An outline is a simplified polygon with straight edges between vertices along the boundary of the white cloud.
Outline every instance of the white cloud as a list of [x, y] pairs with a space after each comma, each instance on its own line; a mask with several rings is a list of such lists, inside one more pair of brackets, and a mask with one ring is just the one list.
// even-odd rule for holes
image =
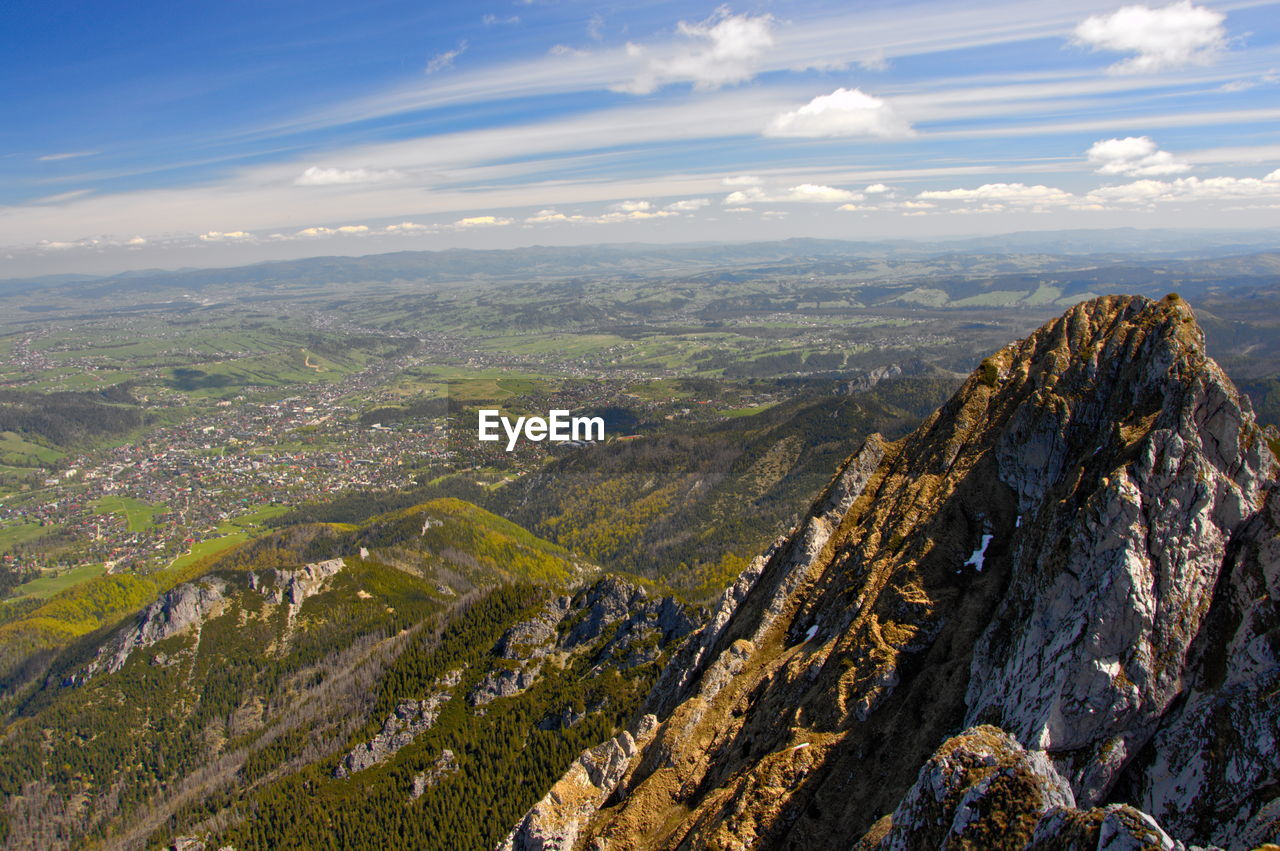
[[612, 88], [634, 94], [648, 94], [667, 84], [679, 82], [690, 82], [698, 89], [714, 89], [747, 81], [753, 77], [764, 54], [774, 43], [772, 31], [773, 17], [768, 14], [757, 16], [731, 14], [727, 7], [722, 6], [707, 19], [699, 23], [679, 22], [676, 32], [693, 43], [666, 47], [655, 51], [634, 43], [627, 43], [627, 55], [633, 59], [644, 60], [644, 68], [630, 80]]
[[430, 59], [424, 69], [425, 73], [430, 75], [446, 69], [452, 67], [455, 59], [467, 50], [469, 46], [467, 40], [460, 41], [458, 47], [450, 51], [440, 53]]
[[140, 247], [147, 244], [148, 240], [140, 236], [136, 236], [127, 241], [126, 245], [134, 247]]
[[1088, 198], [1095, 203], [1110, 202], [1125, 204], [1149, 204], [1159, 202], [1187, 200], [1225, 200], [1261, 197], [1280, 197], [1280, 168], [1260, 178], [1215, 177], [1207, 178], [1190, 177], [1167, 181], [1144, 179], [1125, 184], [1099, 188], [1089, 193]]
[[539, 211], [534, 215], [523, 219], [527, 223], [535, 224], [542, 223], [554, 223], [571, 221], [574, 217], [567, 216], [553, 209], [545, 209]]
[[387, 225], [384, 230], [390, 233], [407, 233], [429, 231], [436, 230], [436, 227], [431, 225], [424, 225], [408, 221], [397, 224]]
[[240, 241], [252, 239], [252, 234], [244, 231], [221, 232], [217, 231], [209, 231], [198, 236], [200, 240], [206, 242]]
[[55, 204], [79, 198], [90, 194], [93, 190], [85, 189], [80, 189], [56, 194], [35, 199], [30, 203], [41, 204]]
[[457, 220], [453, 225], [458, 228], [469, 228], [486, 227], [503, 226], [511, 224], [513, 220], [505, 217], [498, 217], [491, 215], [467, 217]]
[[506, 17], [502, 17], [492, 14], [485, 14], [482, 18], [482, 24], [487, 27], [504, 24], [507, 25], [512, 25], [520, 23], [521, 19], [518, 15], [513, 15]]
[[367, 233], [369, 230], [368, 226], [362, 225], [347, 225], [336, 228], [332, 228], [321, 226], [310, 227], [299, 230], [296, 235], [303, 237], [322, 237], [338, 235], [353, 235]]
[[1087, 152], [1088, 161], [1095, 166], [1098, 174], [1136, 176], [1156, 176], [1182, 173], [1190, 170], [1191, 166], [1177, 160], [1169, 152], [1160, 150], [1153, 140], [1146, 136], [1107, 139], [1094, 143]]
[[805, 183], [791, 187], [782, 192], [769, 192], [759, 186], [752, 186], [730, 193], [723, 201], [724, 206], [739, 206], [752, 203], [833, 203], [859, 201], [863, 199], [864, 195], [848, 190], [829, 186]]
[[556, 224], [560, 223], [581, 224], [613, 224], [631, 221], [666, 218], [680, 215], [672, 209], [653, 210], [648, 202], [627, 202], [613, 205], [611, 211], [597, 216], [587, 216], [579, 214], [566, 215], [553, 209], [545, 209], [523, 220], [527, 224]]
[[1183, 0], [1155, 10], [1144, 5], [1125, 6], [1110, 14], [1091, 16], [1079, 24], [1074, 31], [1074, 41], [1098, 50], [1137, 54], [1112, 66], [1109, 70], [1115, 73], [1150, 73], [1183, 66], [1211, 64], [1227, 43], [1223, 14]]
[[775, 137], [845, 137], [866, 136], [882, 138], [901, 138], [915, 135], [914, 129], [888, 102], [854, 89], [838, 88], [832, 93], [816, 97], [799, 109], [778, 115], [764, 130], [764, 135]]
[[328, 168], [313, 166], [308, 168], [294, 180], [294, 184], [302, 186], [349, 185], [381, 183], [401, 179], [405, 175], [394, 169], [381, 170], [361, 168], [347, 169], [332, 167]]
[[84, 151], [62, 152], [39, 156], [37, 159], [42, 162], [59, 161], [95, 155], [98, 151], [89, 150]]
[[993, 203], [1005, 203], [1022, 205], [1035, 204], [1064, 204], [1073, 200], [1073, 195], [1061, 189], [1042, 185], [1027, 186], [1021, 183], [991, 183], [972, 189], [933, 190], [919, 192], [916, 198], [930, 200], [953, 201], [979, 201]]
[[741, 175], [722, 178], [722, 183], [727, 186], [751, 186], [758, 185], [762, 182], [760, 178], [750, 175]]
[[882, 183], [877, 183], [866, 186], [863, 192], [866, 194], [871, 195], [886, 194], [892, 191], [891, 187]]
[[668, 204], [663, 208], [668, 211], [687, 212], [692, 212], [707, 206], [711, 203], [710, 199], [704, 198], [694, 198], [692, 199], [685, 199]]
[[862, 195], [848, 190], [823, 185], [807, 184], [802, 184], [788, 189], [786, 194], [776, 200], [785, 201], [808, 202], [837, 202], [862, 200]]

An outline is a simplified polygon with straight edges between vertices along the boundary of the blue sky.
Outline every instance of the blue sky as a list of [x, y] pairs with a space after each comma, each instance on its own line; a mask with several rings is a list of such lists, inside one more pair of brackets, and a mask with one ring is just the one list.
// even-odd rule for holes
[[1070, 227], [1280, 227], [1280, 3], [932, 2], [579, 3], [568, 0], [478, 3], [368, 2], [75, 3], [5, 3], [0, 38], [0, 252], [8, 275], [234, 263], [273, 258], [413, 249], [595, 242], [771, 238], [804, 235], [844, 238], [916, 237]]

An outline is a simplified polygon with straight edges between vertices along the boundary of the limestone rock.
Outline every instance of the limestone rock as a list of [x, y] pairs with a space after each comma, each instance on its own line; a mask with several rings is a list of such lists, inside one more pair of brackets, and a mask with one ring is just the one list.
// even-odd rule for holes
[[[1276, 689], [1280, 684], [1280, 524], [1276, 518], [1277, 465], [1249, 406], [1205, 352], [1193, 314], [1182, 300], [1111, 296], [1086, 302], [987, 359], [949, 401], [909, 436], [892, 445], [872, 437], [852, 456], [801, 523], [752, 564], [723, 595], [710, 621], [673, 656], [645, 703], [657, 727], [637, 745], [607, 796], [587, 777], [566, 777], [513, 834], [507, 847], [748, 848], [847, 848], [859, 836], [867, 847], [1180, 847], [1212, 843], [1234, 848], [1280, 840], [1280, 780], [1275, 767]], [[996, 828], [1014, 832], [993, 846]]]

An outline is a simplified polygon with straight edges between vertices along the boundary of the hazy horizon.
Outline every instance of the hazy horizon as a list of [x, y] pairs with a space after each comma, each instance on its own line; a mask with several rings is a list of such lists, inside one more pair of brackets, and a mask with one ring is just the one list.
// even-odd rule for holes
[[1280, 16], [1269, 0], [1126, 5], [1122, 2], [845, 4], [814, 0], [737, 3], [656, 2], [639, 8], [605, 9], [579, 2], [414, 3], [392, 0], [371, 9], [334, 3], [227, 8], [135, 4], [105, 16], [69, 15], [61, 3], [21, 8], [0, 40], [0, 79], [10, 80], [0, 172], [0, 250], [6, 277], [166, 266], [220, 266], [328, 254], [366, 254], [400, 249], [499, 248], [530, 244], [752, 240], [807, 236], [848, 239], [927, 238], [1069, 227], [1280, 227], [1280, 107]]

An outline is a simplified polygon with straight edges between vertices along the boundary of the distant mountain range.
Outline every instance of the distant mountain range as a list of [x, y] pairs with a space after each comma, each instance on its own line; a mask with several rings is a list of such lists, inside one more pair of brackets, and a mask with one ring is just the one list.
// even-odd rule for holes
[[[798, 238], [772, 242], [660, 244], [627, 243], [564, 247], [537, 246], [497, 250], [406, 251], [362, 256], [326, 256], [215, 269], [141, 270], [111, 276], [61, 275], [0, 280], [0, 296], [74, 287], [89, 296], [170, 289], [198, 290], [215, 285], [262, 285], [383, 282], [400, 280], [441, 283], [479, 278], [528, 280], [593, 275], [685, 276], [709, 268], [752, 267], [847, 259], [922, 259], [950, 255], [1018, 255], [1039, 254], [1069, 257], [1077, 267], [1085, 257], [1089, 262], [1106, 265], [1137, 260], [1201, 260], [1280, 251], [1280, 232], [1265, 230], [1247, 232], [1113, 229], [1023, 232], [999, 236], [924, 242], [901, 240], [866, 242]], [[1280, 266], [1280, 259], [1269, 262], [1272, 271]]]

